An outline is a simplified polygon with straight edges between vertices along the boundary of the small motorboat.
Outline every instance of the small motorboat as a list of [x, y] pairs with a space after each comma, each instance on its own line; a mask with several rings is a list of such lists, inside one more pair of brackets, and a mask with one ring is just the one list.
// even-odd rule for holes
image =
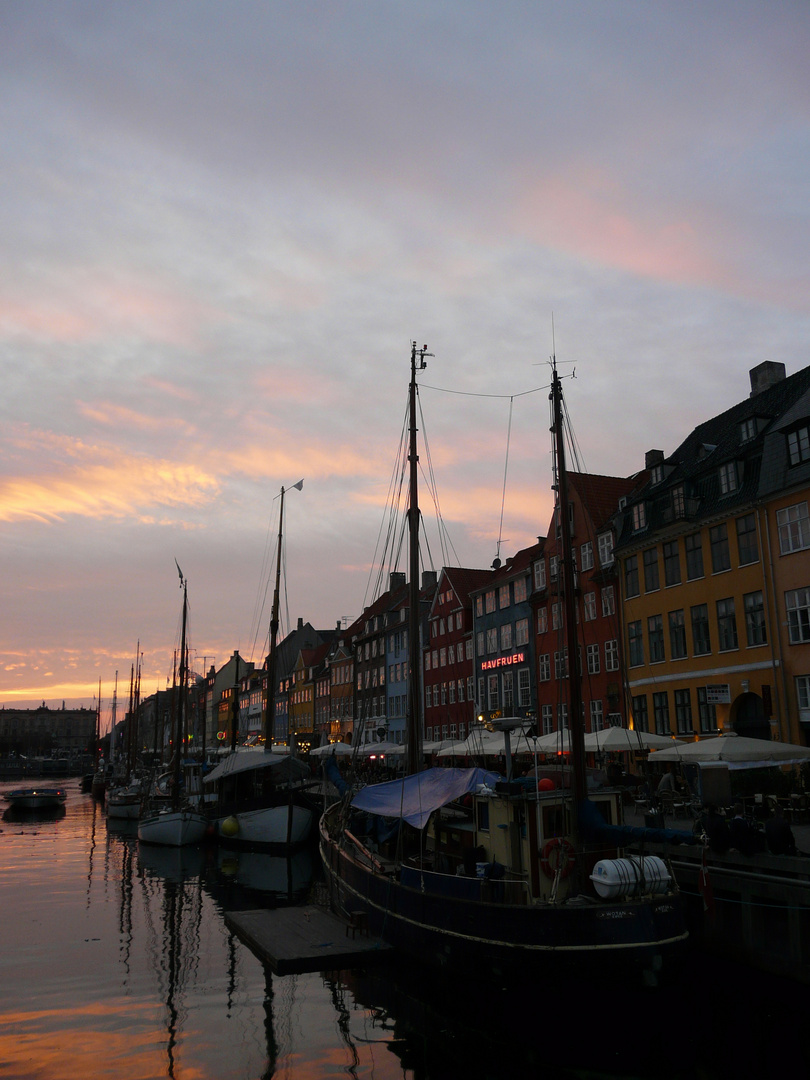
[[15, 789], [5, 793], [5, 798], [11, 807], [19, 809], [40, 809], [57, 807], [65, 803], [66, 797], [66, 792], [64, 788], [42, 787], [25, 788]]

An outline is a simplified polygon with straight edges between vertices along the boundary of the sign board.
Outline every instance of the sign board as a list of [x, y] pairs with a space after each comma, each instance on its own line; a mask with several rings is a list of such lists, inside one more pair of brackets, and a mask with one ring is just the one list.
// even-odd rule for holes
[[730, 688], [729, 684], [714, 684], [706, 686], [706, 701], [708, 705], [730, 704]]

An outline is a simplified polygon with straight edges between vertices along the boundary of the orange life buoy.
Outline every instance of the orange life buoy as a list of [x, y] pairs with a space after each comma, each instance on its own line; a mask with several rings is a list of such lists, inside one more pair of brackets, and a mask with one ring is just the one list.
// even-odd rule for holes
[[541, 855], [541, 867], [547, 877], [553, 878], [558, 875], [562, 879], [568, 878], [572, 870], [575, 856], [573, 845], [567, 840], [559, 837], [550, 840], [544, 845]]

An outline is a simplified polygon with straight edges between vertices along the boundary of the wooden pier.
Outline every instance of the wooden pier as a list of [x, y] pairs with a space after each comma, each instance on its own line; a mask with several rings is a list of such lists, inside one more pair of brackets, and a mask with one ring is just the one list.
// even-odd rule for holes
[[349, 922], [322, 908], [311, 906], [227, 912], [225, 916], [226, 923], [260, 960], [269, 964], [273, 971], [279, 975], [317, 971], [345, 969], [391, 958], [391, 947], [368, 934], [363, 916], [357, 915]]

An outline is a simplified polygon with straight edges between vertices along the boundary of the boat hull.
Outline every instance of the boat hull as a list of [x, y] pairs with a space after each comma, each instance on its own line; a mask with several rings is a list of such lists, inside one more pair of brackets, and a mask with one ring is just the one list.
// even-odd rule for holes
[[109, 792], [105, 801], [106, 811], [108, 819], [135, 820], [139, 819], [143, 796], [139, 793], [121, 793]]
[[575, 975], [599, 971], [657, 980], [658, 972], [671, 966], [684, 952], [688, 937], [678, 894], [605, 902], [584, 898], [562, 904], [504, 902], [509, 882], [473, 879], [402, 867], [401, 878], [374, 869], [362, 859], [340, 847], [321, 826], [320, 850], [333, 902], [341, 911], [364, 912], [369, 930], [405, 954], [431, 964], [471, 972], [525, 973], [536, 970]]
[[284, 802], [276, 805], [216, 817], [217, 834], [221, 843], [235, 847], [296, 847], [305, 843], [312, 834], [315, 818], [314, 810], [294, 802]]
[[142, 818], [138, 825], [138, 838], [140, 842], [175, 847], [197, 844], [203, 841], [208, 827], [208, 820], [201, 815], [189, 810], [164, 811]]
[[66, 791], [61, 788], [29, 788], [27, 789], [16, 789], [6, 793], [5, 798], [14, 809], [34, 810], [59, 807], [66, 801]]

